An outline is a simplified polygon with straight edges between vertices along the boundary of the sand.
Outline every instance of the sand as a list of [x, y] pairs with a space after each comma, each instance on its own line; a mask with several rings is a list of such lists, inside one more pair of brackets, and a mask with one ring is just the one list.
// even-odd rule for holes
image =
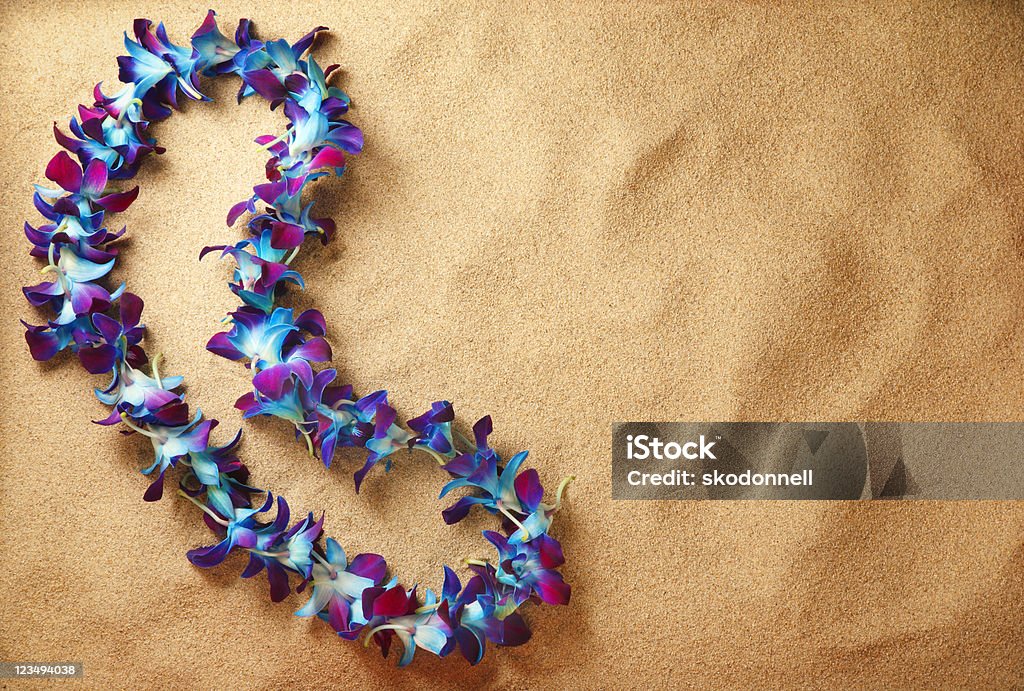
[[[42, 366], [30, 360], [16, 319], [39, 320], [17, 288], [39, 279], [19, 227], [36, 219], [30, 191], [55, 151], [49, 123], [66, 120], [99, 79], [114, 83], [122, 33], [136, 15], [165, 20], [174, 39], [190, 35], [207, 8], [194, 2], [7, 2], [0, 11], [0, 206], [6, 230], [0, 340], [0, 498], [2, 505], [0, 659], [84, 661], [87, 687], [411, 687], [908, 686], [1008, 686], [1024, 682], [1024, 507], [1019, 503], [635, 503], [610, 500], [610, 426], [614, 420], [1021, 420], [1024, 410], [1021, 310], [1024, 203], [1024, 18], [1012, 4], [864, 5], [855, 10], [749, 5], [519, 5], [454, 7], [368, 2], [221, 2], [216, 9], [229, 29], [241, 15], [254, 18], [262, 37], [296, 37], [320, 23], [335, 30], [316, 50], [323, 64], [339, 63], [368, 145], [342, 181], [322, 184], [317, 205], [339, 222], [338, 242], [301, 260], [309, 288], [293, 304], [324, 311], [342, 376], [362, 391], [387, 386], [403, 416], [448, 397], [466, 423], [490, 412], [499, 451], [526, 449], [546, 484], [577, 475], [554, 532], [564, 542], [572, 604], [528, 611], [535, 637], [525, 648], [492, 650], [479, 667], [423, 654], [405, 671], [291, 613], [305, 598], [271, 605], [265, 582], [240, 581], [241, 557], [207, 573], [190, 566], [183, 553], [211, 539], [193, 507], [169, 497], [156, 505], [142, 502], [148, 444], [89, 423], [105, 412], [90, 392], [99, 381], [68, 360]], [[169, 151], [137, 178], [144, 192], [128, 214], [123, 276], [145, 300], [152, 352], [164, 352], [167, 372], [186, 374], [191, 402], [222, 422], [220, 441], [242, 424], [231, 403], [248, 387], [243, 368], [202, 348], [235, 298], [224, 288], [228, 263], [196, 260], [200, 247], [243, 237], [222, 222], [227, 208], [260, 179], [264, 158], [250, 139], [282, 128], [281, 117], [256, 100], [235, 107], [233, 80], [207, 84], [215, 104], [193, 104], [154, 131]], [[261, 485], [285, 494], [298, 510], [326, 510], [329, 530], [351, 551], [381, 551], [404, 579], [439, 586], [439, 564], [487, 554], [483, 519], [450, 529], [439, 520], [441, 474], [421, 461], [402, 461], [391, 475], [373, 474], [358, 497], [352, 488], [353, 455], [326, 471], [306, 456], [279, 420], [246, 422], [243, 455]]]

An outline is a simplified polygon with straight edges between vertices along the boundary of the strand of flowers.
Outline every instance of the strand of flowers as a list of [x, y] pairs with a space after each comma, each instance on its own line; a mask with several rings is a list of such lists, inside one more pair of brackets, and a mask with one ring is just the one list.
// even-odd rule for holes
[[[439, 457], [454, 478], [444, 492], [462, 486], [479, 488], [482, 495], [462, 499], [446, 512], [446, 521], [478, 504], [507, 517], [505, 534], [487, 530], [484, 535], [499, 551], [499, 561], [466, 560], [474, 576], [464, 585], [447, 565], [440, 594], [427, 589], [421, 601], [416, 591], [387, 578], [387, 565], [380, 555], [360, 554], [351, 561], [332, 537], [321, 543], [323, 520], [309, 514], [290, 527], [289, 504], [280, 496], [273, 521], [258, 520], [274, 503], [273, 495], [248, 484], [249, 472], [235, 454], [241, 431], [224, 447], [208, 444], [217, 421], [190, 415], [180, 389], [183, 378], [160, 376], [158, 355], [150, 361], [143, 349], [142, 300], [119, 287], [111, 292], [101, 283], [115, 265], [119, 236], [104, 226], [106, 214], [126, 210], [139, 190], [108, 191], [108, 181], [132, 178], [146, 155], [164, 152], [146, 132], [150, 122], [169, 116], [180, 91], [194, 100], [209, 100], [199, 92], [199, 75], [237, 74], [243, 80], [238, 99], [256, 92], [284, 106], [290, 125], [282, 138], [260, 140], [275, 153], [267, 172], [271, 183], [254, 191], [270, 208], [249, 222], [256, 238], [222, 250], [238, 259], [236, 291], [265, 318], [261, 326], [281, 334], [277, 360], [255, 365], [261, 385], [251, 399], [263, 414], [268, 391], [299, 397], [303, 410], [317, 410], [316, 445], [328, 464], [336, 445], [365, 446], [382, 458], [374, 440], [398, 440], [391, 430], [394, 414], [382, 392], [354, 401], [349, 387], [331, 386], [335, 371], [307, 372], [308, 363], [318, 361], [325, 325], [317, 312], [307, 312], [281, 329], [271, 298], [284, 282], [302, 283], [280, 251], [297, 252], [297, 233], [329, 237], [334, 223], [309, 217], [310, 205], [300, 209], [301, 189], [329, 169], [341, 174], [344, 150], [354, 154], [362, 145], [358, 129], [341, 119], [349, 103], [342, 91], [325, 85], [332, 68], [321, 70], [312, 58], [302, 59], [322, 26], [290, 45], [284, 41], [262, 42], [252, 37], [249, 20], [240, 21], [234, 42], [219, 33], [212, 10], [193, 36], [191, 50], [170, 43], [163, 26], [136, 19], [133, 41], [125, 36], [127, 55], [118, 58], [123, 89], [109, 98], [96, 86], [92, 107], [80, 106], [68, 137], [54, 125], [56, 141], [79, 158], [78, 164], [65, 151], [55, 155], [45, 173], [60, 189], [37, 188], [34, 205], [49, 222], [37, 228], [24, 225], [33, 256], [45, 258], [55, 280], [23, 289], [30, 304], [52, 307], [57, 315], [42, 326], [26, 325], [26, 339], [34, 359], [46, 360], [69, 348], [91, 374], [112, 374], [111, 383], [95, 395], [114, 410], [101, 424], [122, 424], [151, 440], [156, 460], [142, 472], [157, 475], [143, 498], [159, 500], [168, 468], [186, 467], [178, 492], [202, 509], [205, 522], [221, 539], [217, 544], [189, 551], [188, 558], [199, 567], [213, 567], [238, 548], [250, 554], [243, 578], [266, 572], [274, 602], [290, 594], [289, 574], [299, 575], [298, 593], [312, 583], [311, 599], [295, 614], [326, 620], [342, 638], [377, 642], [386, 657], [395, 636], [404, 644], [399, 665], [409, 664], [417, 646], [444, 657], [456, 647], [474, 664], [480, 660], [487, 640], [500, 645], [521, 645], [530, 632], [517, 610], [527, 601], [567, 604], [570, 591], [557, 569], [564, 561], [560, 545], [546, 531], [561, 499], [546, 505], [535, 469], [518, 473], [525, 451], [503, 464], [488, 443], [489, 417], [475, 424], [476, 445], [459, 454], [452, 430], [451, 406], [440, 402], [410, 425], [416, 433], [402, 443]], [[261, 350], [238, 350], [259, 363], [267, 356]], [[235, 334], [247, 322], [235, 312]], [[261, 505], [251, 502], [254, 494], [266, 494]], [[254, 211], [255, 197], [241, 206]], [[307, 417], [299, 426], [310, 437]], [[310, 335], [296, 343], [297, 330]], [[254, 307], [262, 292], [265, 308]]]

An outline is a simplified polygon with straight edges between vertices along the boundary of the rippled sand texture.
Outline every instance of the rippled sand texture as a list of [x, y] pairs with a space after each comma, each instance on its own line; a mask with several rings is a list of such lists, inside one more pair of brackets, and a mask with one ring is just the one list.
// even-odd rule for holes
[[[570, 608], [531, 610], [534, 638], [525, 648], [492, 651], [478, 668], [421, 653], [406, 672], [290, 613], [306, 598], [270, 605], [265, 582], [239, 580], [240, 556], [209, 573], [192, 568], [183, 553], [211, 539], [194, 508], [170, 497], [153, 506], [142, 501], [148, 443], [88, 423], [104, 413], [89, 391], [102, 382], [67, 360], [44, 367], [30, 361], [16, 319], [39, 320], [16, 288], [39, 280], [19, 227], [36, 218], [30, 192], [54, 152], [50, 121], [65, 122], [98, 80], [114, 83], [122, 33], [137, 15], [165, 20], [174, 39], [190, 35], [206, 8], [192, 3], [6, 3], [0, 11], [0, 203], [6, 231], [0, 348], [0, 503], [2, 507], [0, 660], [82, 660], [88, 687], [467, 686], [528, 687], [797, 686], [1007, 686], [1024, 683], [1024, 506], [1006, 503], [613, 503], [610, 499], [610, 427], [613, 420], [788, 419], [1024, 420], [1022, 183], [1024, 19], [1011, 3], [877, 4], [843, 12], [805, 6], [585, 3], [451, 7], [365, 2], [221, 2], [216, 9], [229, 30], [240, 15], [254, 18], [263, 37], [296, 37], [320, 23], [335, 30], [316, 50], [323, 64], [339, 62], [368, 146], [341, 181], [320, 185], [318, 209], [339, 219], [339, 241], [300, 260], [309, 288], [293, 304], [323, 310], [342, 375], [362, 392], [388, 386], [402, 415], [419, 414], [433, 399], [450, 398], [465, 422], [490, 412], [503, 454], [525, 448], [550, 487], [565, 473], [578, 476], [557, 526], [574, 590]], [[186, 374], [191, 402], [222, 422], [220, 441], [241, 423], [232, 401], [247, 390], [245, 370], [202, 349], [235, 299], [224, 287], [229, 265], [197, 258], [200, 247], [243, 237], [222, 219], [262, 175], [264, 156], [250, 140], [284, 125], [261, 101], [235, 106], [229, 80], [204, 87], [217, 102], [194, 105], [154, 129], [169, 152], [139, 175], [143, 193], [128, 214], [123, 276], [144, 299], [153, 352], [163, 351], [168, 372]], [[243, 455], [260, 484], [285, 494], [297, 510], [326, 510], [328, 528], [350, 551], [381, 551], [404, 579], [439, 586], [441, 563], [490, 554], [478, 531], [494, 524], [482, 518], [451, 529], [439, 521], [441, 475], [418, 460], [401, 461], [392, 475], [372, 474], [359, 497], [352, 488], [354, 454], [318, 468], [278, 420], [247, 421]]]

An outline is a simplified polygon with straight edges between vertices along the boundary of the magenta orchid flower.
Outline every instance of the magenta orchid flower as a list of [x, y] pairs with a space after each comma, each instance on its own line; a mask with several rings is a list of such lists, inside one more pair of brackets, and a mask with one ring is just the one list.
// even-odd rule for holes
[[46, 177], [60, 186], [57, 190], [36, 186], [37, 193], [44, 198], [57, 199], [66, 193], [70, 196], [63, 198], [76, 207], [65, 211], [60, 211], [67, 206], [58, 201], [58, 206], [52, 207], [55, 211], [75, 215], [90, 215], [97, 206], [107, 212], [120, 212], [126, 210], [138, 196], [139, 188], [136, 186], [127, 191], [104, 194], [108, 180], [108, 168], [101, 160], [93, 159], [86, 165], [85, 170], [63, 150], [52, 158], [46, 169]]

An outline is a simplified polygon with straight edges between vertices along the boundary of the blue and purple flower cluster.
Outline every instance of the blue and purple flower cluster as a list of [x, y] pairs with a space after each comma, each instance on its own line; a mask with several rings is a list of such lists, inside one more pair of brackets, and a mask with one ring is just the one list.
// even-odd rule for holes
[[[567, 605], [571, 591], [558, 570], [564, 561], [560, 544], [547, 533], [568, 479], [559, 486], [554, 503], [545, 503], [537, 470], [520, 470], [526, 451], [504, 462], [489, 443], [490, 417], [476, 422], [472, 442], [455, 431], [452, 405], [442, 401], [401, 427], [384, 390], [360, 397], [336, 382], [336, 370], [314, 368], [332, 358], [323, 316], [313, 309], [298, 315], [275, 303], [289, 285], [303, 286], [302, 275], [289, 267], [307, 236], [328, 242], [336, 227], [331, 219], [314, 217], [302, 194], [308, 182], [344, 171], [346, 156], [362, 149], [361, 130], [345, 120], [349, 97], [326, 82], [337, 65], [323, 69], [307, 54], [321, 26], [294, 42], [256, 40], [250, 22], [242, 19], [232, 41], [218, 30], [212, 10], [186, 48], [171, 43], [162, 25], [138, 19], [118, 61], [123, 89], [108, 97], [97, 85], [92, 106], [80, 106], [67, 134], [54, 126], [56, 140], [66, 149], [52, 158], [44, 174], [57, 187], [37, 186], [34, 202], [47, 223], [25, 229], [34, 256], [45, 259], [47, 280], [23, 290], [31, 305], [51, 307], [54, 316], [42, 325], [26, 325], [26, 340], [35, 360], [49, 360], [65, 349], [75, 353], [88, 372], [108, 375], [111, 381], [95, 395], [113, 411], [98, 424], [120, 424], [150, 440], [155, 456], [143, 472], [153, 478], [144, 499], [160, 500], [169, 469], [182, 468], [178, 492], [199, 507], [219, 542], [187, 553], [191, 562], [203, 568], [218, 565], [234, 550], [249, 553], [245, 579], [266, 572], [274, 602], [287, 598], [297, 577], [297, 593], [310, 589], [310, 598], [295, 614], [323, 619], [343, 638], [376, 642], [386, 657], [395, 637], [403, 643], [399, 665], [410, 663], [417, 647], [444, 657], [457, 647], [473, 665], [481, 659], [487, 641], [500, 645], [522, 645], [531, 635], [518, 610], [527, 601]], [[229, 226], [246, 213], [251, 237], [234, 245], [215, 247], [236, 262], [230, 288], [244, 304], [230, 316], [231, 330], [212, 337], [207, 348], [221, 356], [244, 361], [253, 373], [253, 390], [236, 403], [246, 416], [269, 415], [287, 419], [310, 450], [329, 466], [339, 446], [366, 449], [366, 463], [355, 473], [356, 487], [381, 460], [387, 469], [397, 451], [421, 452], [438, 462], [452, 478], [440, 495], [459, 489], [468, 492], [442, 513], [447, 524], [460, 521], [475, 505], [502, 517], [502, 532], [486, 531], [483, 536], [498, 550], [497, 560], [466, 560], [472, 575], [465, 584], [446, 566], [441, 592], [398, 584], [380, 555], [360, 554], [350, 560], [336, 540], [323, 536], [323, 518], [308, 514], [293, 521], [287, 501], [250, 485], [248, 470], [235, 454], [241, 432], [221, 447], [209, 442], [217, 421], [190, 412], [181, 389], [182, 377], [160, 375], [159, 356], [150, 359], [143, 349], [142, 299], [106, 282], [119, 254], [115, 243], [124, 232], [107, 230], [106, 215], [127, 209], [139, 191], [109, 189], [109, 181], [131, 179], [147, 155], [164, 151], [148, 133], [149, 125], [170, 115], [180, 96], [208, 101], [199, 90], [200, 76], [235, 74], [243, 81], [237, 98], [258, 94], [282, 109], [289, 123], [283, 135], [256, 139], [271, 154], [264, 183], [228, 213]]]

